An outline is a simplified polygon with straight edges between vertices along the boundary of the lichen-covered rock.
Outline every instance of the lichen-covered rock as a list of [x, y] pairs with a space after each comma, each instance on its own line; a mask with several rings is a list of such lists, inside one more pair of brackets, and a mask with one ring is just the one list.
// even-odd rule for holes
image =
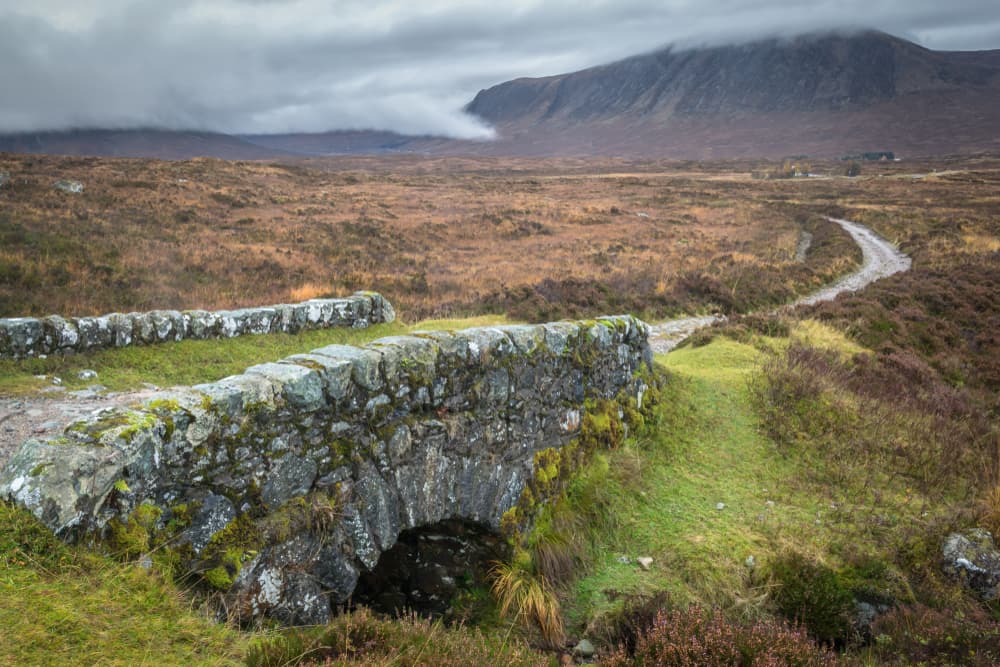
[[22, 358], [58, 352], [71, 352], [141, 344], [148, 345], [191, 338], [202, 339], [283, 332], [294, 333], [310, 328], [339, 326], [352, 327], [365, 327], [371, 324], [394, 321], [395, 313], [390, 303], [377, 293], [363, 292], [344, 299], [314, 299], [300, 304], [282, 305], [214, 312], [196, 310], [181, 312], [169, 310], [122, 314], [114, 313], [97, 317], [64, 318], [54, 315], [42, 319], [30, 318], [0, 318], [0, 357]]
[[105, 502], [113, 491], [149, 486], [159, 465], [165, 430], [165, 424], [151, 414], [134, 411], [111, 410], [99, 412], [71, 425], [61, 437], [28, 440], [8, 463], [0, 478], [0, 497], [6, 497], [23, 506], [44, 522], [57, 534], [68, 537], [103, 527], [111, 516], [104, 513]]
[[8, 356], [19, 357], [35, 356], [40, 353], [44, 353], [44, 349], [39, 349], [39, 343], [43, 341], [43, 324], [36, 318], [6, 318], [0, 320], [0, 349], [6, 351]]
[[75, 322], [79, 336], [77, 348], [81, 350], [98, 349], [113, 346], [114, 334], [111, 314], [106, 316], [77, 318]]
[[47, 354], [55, 352], [74, 349], [79, 341], [79, 334], [75, 323], [58, 316], [53, 315], [42, 319], [43, 339], [39, 352]]
[[991, 601], [1000, 598], [1000, 554], [989, 531], [981, 529], [973, 529], [963, 532], [950, 534], [945, 541], [942, 549], [943, 561], [942, 565], [944, 572], [955, 578], [975, 592], [984, 600]]
[[[531, 497], [541, 501], [559, 463], [558, 451], [580, 433], [592, 409], [608, 410], [603, 419], [620, 419], [620, 404], [611, 399], [627, 392], [631, 411], [648, 387], [634, 375], [647, 357], [646, 325], [628, 316], [577, 323], [485, 328], [384, 338], [361, 348], [333, 345], [247, 369], [244, 373], [194, 387], [163, 392], [134, 409], [105, 412], [70, 425], [61, 436], [27, 442], [0, 475], [0, 495], [27, 507], [61, 536], [113, 540], [145, 530], [153, 548], [173, 549], [188, 568], [204, 573], [206, 583], [228, 595], [230, 606], [250, 618], [266, 614], [286, 623], [320, 623], [351, 594], [361, 572], [371, 569], [404, 531], [456, 518], [499, 530], [514, 511], [514, 523], [530, 519], [529, 484], [542, 484]], [[191, 325], [200, 315], [172, 313], [136, 319], [137, 336], [172, 337], [179, 318]], [[368, 295], [353, 302], [366, 317], [387, 309], [384, 303]], [[305, 321], [334, 317], [336, 308], [310, 302]], [[98, 317], [81, 328], [92, 338], [103, 331]], [[275, 307], [273, 321], [286, 322], [290, 311]]]

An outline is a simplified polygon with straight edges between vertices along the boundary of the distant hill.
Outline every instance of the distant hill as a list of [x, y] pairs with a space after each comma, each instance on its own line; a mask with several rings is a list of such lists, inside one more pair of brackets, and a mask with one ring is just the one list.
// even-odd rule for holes
[[181, 160], [194, 157], [214, 157], [229, 160], [258, 160], [288, 155], [289, 151], [279, 150], [253, 144], [239, 137], [211, 132], [177, 132], [166, 130], [69, 130], [64, 132], [34, 132], [15, 134], [0, 134], [0, 150], [12, 153], [45, 153], [55, 155], [91, 155], [121, 157], [144, 157], [168, 160]]
[[303, 155], [417, 153], [527, 156], [598, 155], [680, 158], [777, 157], [802, 154], [827, 157], [887, 150], [901, 156], [1000, 151], [1000, 50], [973, 52], [937, 52], [883, 33], [871, 31], [849, 35], [825, 34], [765, 40], [740, 45], [680, 50], [667, 49], [580, 71], [551, 77], [517, 79], [480, 91], [465, 109], [494, 126], [499, 133], [496, 141], [463, 141], [429, 137], [410, 137], [383, 131], [332, 131], [327, 133], [235, 136], [198, 132], [89, 130], [0, 136], [0, 151], [156, 157], [171, 159], [206, 156], [234, 159], [259, 159]]
[[537, 79], [517, 79], [479, 92], [466, 109], [497, 127], [502, 138], [491, 150], [518, 153], [608, 153], [688, 157], [778, 156], [801, 153], [831, 155], [870, 150], [892, 150], [902, 155], [961, 152], [1000, 149], [1000, 51], [968, 52], [936, 52], [877, 31], [848, 35], [810, 35], [788, 40], [771, 39], [742, 45], [674, 51], [668, 49], [573, 73]]

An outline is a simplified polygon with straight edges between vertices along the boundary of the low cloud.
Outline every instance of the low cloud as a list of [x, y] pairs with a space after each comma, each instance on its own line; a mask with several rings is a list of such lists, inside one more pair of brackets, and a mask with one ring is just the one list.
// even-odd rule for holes
[[570, 71], [672, 44], [682, 47], [717, 44], [821, 30], [875, 27], [938, 49], [1000, 48], [1000, 9], [995, 0], [969, 0], [945, 4], [923, 0], [720, 0], [709, 4], [701, 0], [511, 0], [506, 3], [461, 0], [206, 0], [75, 0], [36, 0], [13, 9], [0, 8], [0, 133], [89, 127], [191, 129], [238, 133], [315, 132], [336, 129], [386, 129], [407, 133], [488, 139], [493, 130], [460, 110], [479, 89], [517, 76], [542, 76]]

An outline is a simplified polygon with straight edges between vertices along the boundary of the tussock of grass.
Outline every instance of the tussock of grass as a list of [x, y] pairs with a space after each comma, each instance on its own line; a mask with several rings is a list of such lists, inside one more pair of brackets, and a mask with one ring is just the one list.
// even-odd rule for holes
[[559, 646], [564, 638], [564, 629], [560, 605], [557, 596], [545, 576], [533, 572], [530, 566], [530, 558], [526, 553], [521, 558], [515, 557], [511, 563], [496, 563], [491, 572], [492, 583], [491, 589], [498, 602], [500, 615], [505, 617], [512, 616], [516, 619], [522, 620], [537, 627], [546, 643], [553, 647]]

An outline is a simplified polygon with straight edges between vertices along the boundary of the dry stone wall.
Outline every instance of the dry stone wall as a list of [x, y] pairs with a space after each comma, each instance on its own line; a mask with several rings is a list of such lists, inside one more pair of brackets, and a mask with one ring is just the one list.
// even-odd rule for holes
[[538, 451], [564, 446], [577, 435], [589, 404], [627, 392], [641, 406], [646, 388], [637, 371], [650, 361], [647, 324], [628, 315], [587, 321], [435, 332], [381, 339], [364, 347], [333, 345], [247, 369], [245, 373], [208, 384], [165, 392], [135, 408], [105, 411], [70, 425], [62, 436], [28, 440], [0, 475], [0, 495], [26, 507], [63, 538], [100, 541], [121, 553], [169, 555], [225, 593], [231, 609], [245, 619], [267, 615], [289, 624], [321, 623], [352, 594], [361, 572], [371, 570], [403, 531], [455, 518], [497, 529], [505, 512], [514, 506], [532, 475]]
[[114, 313], [101, 316], [65, 318], [55, 315], [42, 318], [0, 318], [0, 357], [17, 358], [136, 345], [146, 345], [188, 339], [229, 338], [248, 334], [295, 333], [307, 329], [334, 327], [366, 327], [372, 324], [394, 321], [395, 315], [392, 305], [378, 293], [360, 292], [346, 298], [315, 299], [295, 304], [287, 304], [222, 311], [190, 310], [186, 311], [162, 310], [139, 313]]

